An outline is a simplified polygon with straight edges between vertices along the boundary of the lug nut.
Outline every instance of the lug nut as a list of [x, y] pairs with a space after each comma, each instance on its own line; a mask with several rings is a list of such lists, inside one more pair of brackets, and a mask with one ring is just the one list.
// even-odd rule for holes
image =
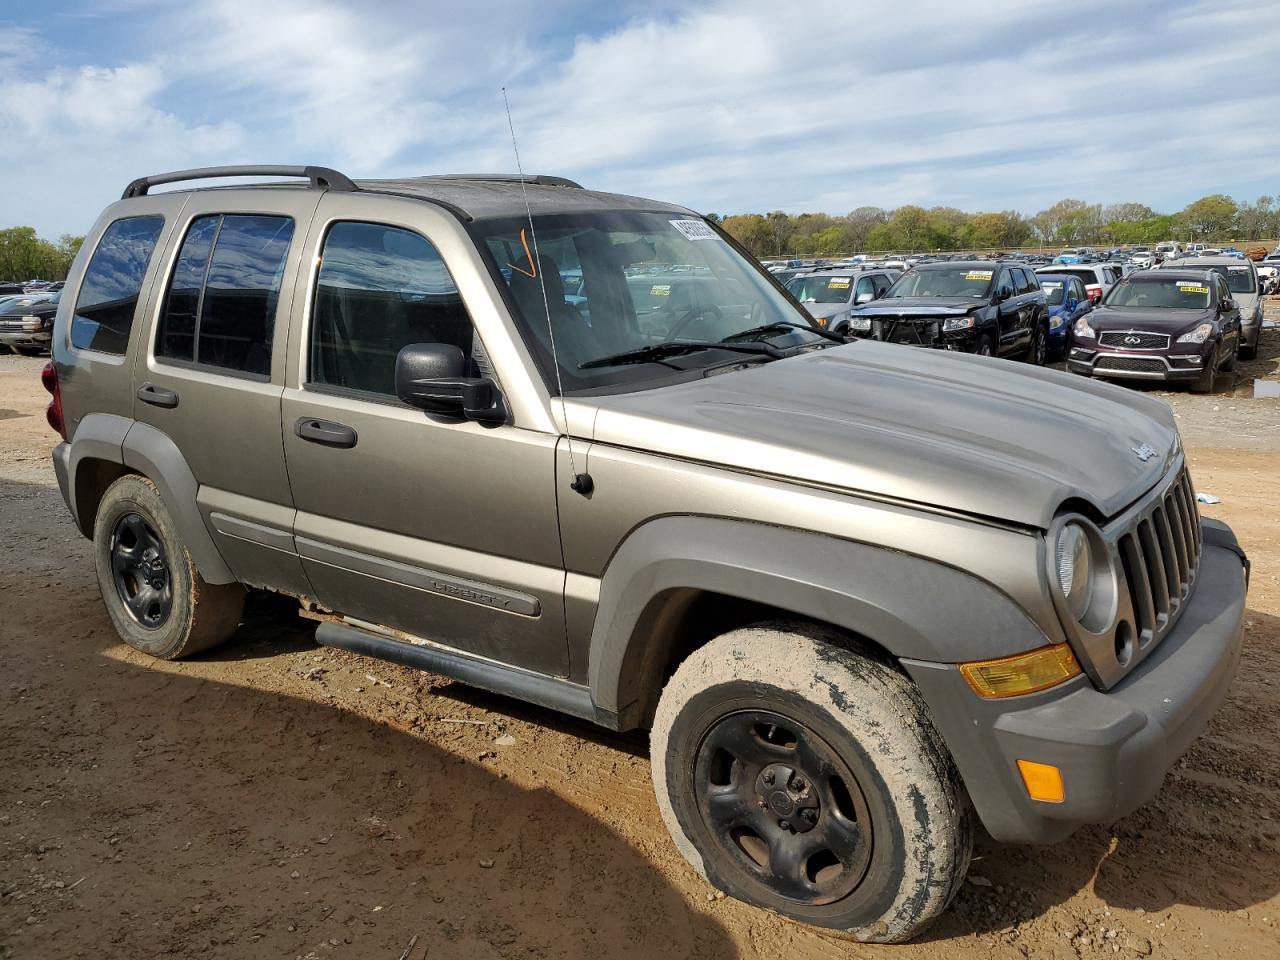
[[771, 785], [775, 782], [775, 774], [771, 771], [766, 771], [763, 777], [764, 783]]
[[793, 788], [797, 791], [804, 791], [806, 788], [806, 783], [804, 779], [800, 777], [795, 777], [792, 783]]
[[780, 820], [779, 825], [782, 829], [786, 830], [790, 830], [791, 826], [788, 820]]

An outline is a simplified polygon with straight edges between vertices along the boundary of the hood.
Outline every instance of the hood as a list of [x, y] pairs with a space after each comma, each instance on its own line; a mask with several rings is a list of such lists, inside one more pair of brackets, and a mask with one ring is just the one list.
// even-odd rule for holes
[[1218, 317], [1213, 309], [1187, 309], [1165, 308], [1146, 309], [1136, 308], [1118, 308], [1102, 305], [1095, 308], [1090, 314], [1090, 324], [1097, 332], [1137, 329], [1173, 334], [1192, 328], [1203, 322], [1214, 322]]
[[972, 310], [986, 305], [986, 300], [969, 297], [897, 297], [878, 300], [853, 309], [853, 313], [863, 316], [949, 316], [962, 315]]
[[[1149, 489], [1164, 473], [1179, 448], [1176, 427], [1169, 408], [1158, 400], [1071, 374], [962, 354], [862, 341], [680, 384], [614, 396], [578, 399], [594, 408], [592, 440], [747, 472], [908, 501], [1044, 529], [1067, 499], [1085, 500], [1106, 516], [1113, 515]], [[1160, 454], [1144, 463], [1132, 449], [1146, 443]]]

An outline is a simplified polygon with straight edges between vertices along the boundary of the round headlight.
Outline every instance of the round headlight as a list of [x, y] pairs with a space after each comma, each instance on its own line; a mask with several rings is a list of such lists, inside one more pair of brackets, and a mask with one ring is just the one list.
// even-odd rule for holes
[[1056, 546], [1056, 567], [1060, 589], [1070, 611], [1077, 620], [1082, 620], [1088, 610], [1092, 596], [1092, 577], [1089, 542], [1085, 530], [1078, 523], [1066, 523], [1059, 533]]

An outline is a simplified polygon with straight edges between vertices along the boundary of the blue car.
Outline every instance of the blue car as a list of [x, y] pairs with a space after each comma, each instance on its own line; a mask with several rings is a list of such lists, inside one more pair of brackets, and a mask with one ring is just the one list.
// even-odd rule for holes
[[1065, 355], [1075, 321], [1093, 310], [1093, 303], [1088, 296], [1083, 283], [1079, 277], [1063, 274], [1038, 274], [1038, 280], [1046, 295], [1049, 314], [1048, 352], [1050, 357], [1057, 358]]

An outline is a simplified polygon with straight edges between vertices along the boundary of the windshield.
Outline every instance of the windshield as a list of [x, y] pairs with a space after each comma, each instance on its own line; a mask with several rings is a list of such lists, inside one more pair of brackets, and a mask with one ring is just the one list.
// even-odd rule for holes
[[822, 276], [796, 277], [787, 284], [788, 290], [801, 302], [813, 301], [820, 303], [843, 303], [849, 300], [851, 285], [851, 276]]
[[899, 278], [885, 295], [886, 298], [927, 297], [958, 297], [985, 298], [992, 283], [993, 269], [960, 267], [910, 271]]
[[1103, 302], [1109, 307], [1146, 308], [1202, 309], [1209, 307], [1210, 289], [1206, 282], [1198, 280], [1145, 279], [1137, 281], [1122, 281], [1112, 288]]
[[1207, 268], [1225, 277], [1230, 291], [1234, 293], [1256, 293], [1256, 288], [1252, 270], [1247, 266], [1215, 265]]
[[[704, 341], [791, 340], [792, 345], [821, 341], [820, 334], [769, 328], [738, 339], [735, 335], [771, 324], [790, 323], [812, 328], [814, 322], [780, 291], [764, 270], [743, 256], [702, 220], [667, 212], [612, 211], [534, 216], [537, 256], [532, 255], [534, 240], [526, 217], [478, 221], [470, 226], [508, 287], [515, 318], [550, 387], [560, 380], [566, 393], [658, 379], [732, 360], [742, 361], [743, 353], [716, 349], [700, 350], [645, 362], [583, 368], [590, 361], [675, 340]], [[559, 367], [552, 360], [552, 335]]]
[[1046, 295], [1048, 305], [1060, 305], [1064, 303], [1065, 297], [1065, 285], [1063, 281], [1059, 280], [1045, 280], [1041, 279], [1040, 284]]

